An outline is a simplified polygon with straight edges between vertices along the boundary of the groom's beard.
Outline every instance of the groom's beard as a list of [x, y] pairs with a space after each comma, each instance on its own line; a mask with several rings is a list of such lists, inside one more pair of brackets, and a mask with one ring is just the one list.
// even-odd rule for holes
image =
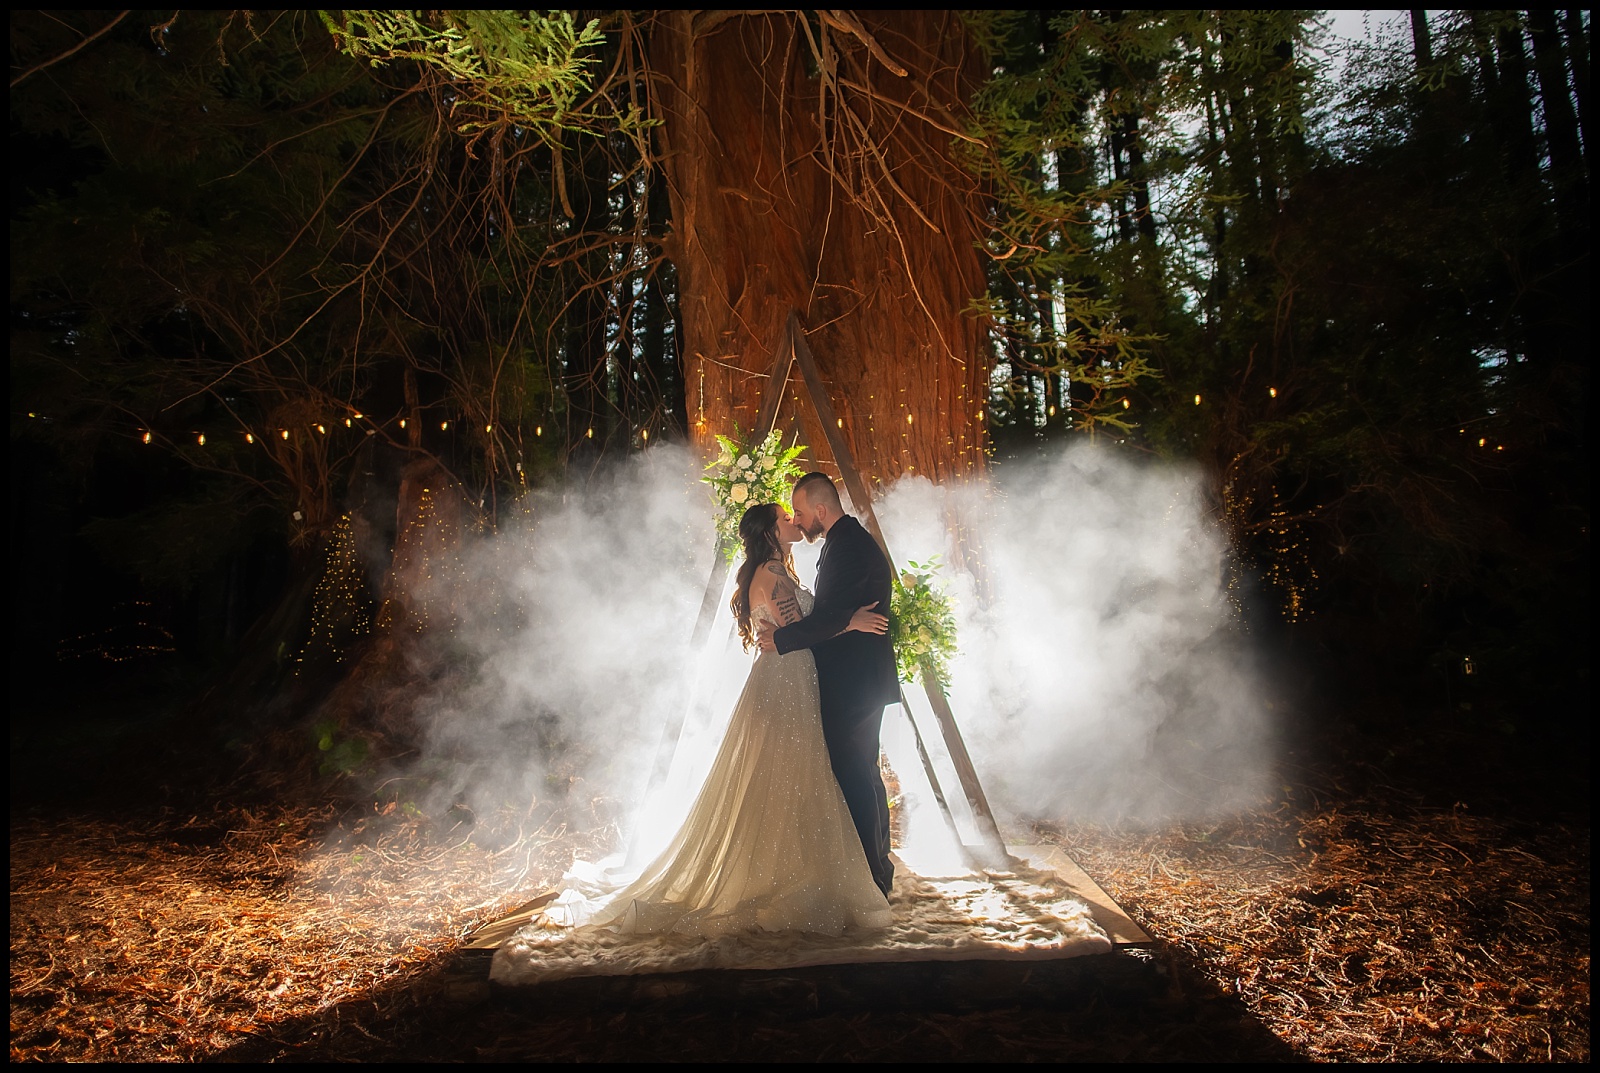
[[797, 523], [808, 544], [813, 544], [824, 535], [825, 529], [820, 521], [814, 521], [809, 524], [801, 523]]

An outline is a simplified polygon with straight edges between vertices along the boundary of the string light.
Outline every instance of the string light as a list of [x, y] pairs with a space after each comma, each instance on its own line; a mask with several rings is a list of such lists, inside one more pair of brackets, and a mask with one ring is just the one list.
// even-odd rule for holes
[[443, 431], [447, 430], [449, 422], [447, 421], [442, 421], [440, 427], [442, 432]]
[[403, 429], [407, 427], [407, 421], [405, 418], [401, 418], [399, 422], [399, 427]]
[[253, 444], [255, 441], [252, 433], [246, 432], [246, 439], [248, 444]]
[[316, 425], [317, 431], [321, 434], [326, 435], [326, 430], [323, 424]]
[[283, 440], [289, 440], [289, 432], [286, 428], [281, 431], [281, 436]]
[[314, 593], [310, 631], [300, 657], [301, 663], [318, 649], [328, 652], [338, 662], [343, 660], [348, 640], [370, 632], [370, 620], [365, 597], [365, 580], [351, 518], [346, 514], [340, 517], [331, 535], [325, 569]]
[[485, 428], [486, 434], [491, 433], [493, 428], [492, 424], [487, 424]]
[[1131, 405], [1130, 400], [1126, 399], [1122, 399], [1122, 405], [1125, 410], [1130, 409]]
[[587, 429], [586, 437], [592, 439], [594, 435], [594, 429], [591, 427]]
[[536, 427], [536, 437], [542, 437], [542, 425]]
[[1269, 394], [1271, 398], [1276, 398], [1278, 393], [1276, 387], [1269, 387]]
[[199, 446], [204, 446], [206, 441], [204, 433], [199, 433], [197, 437], [197, 442]]
[[142, 442], [145, 444], [150, 444], [152, 440], [151, 432], [145, 431], [142, 437]]
[[1201, 404], [1202, 398], [1200, 394], [1196, 394], [1194, 397], [1194, 404], [1197, 406]]
[[344, 422], [347, 428], [353, 427], [352, 420], [348, 417]]
[[359, 420], [365, 418], [363, 413], [358, 412], [353, 414], [354, 418]]
[[641, 432], [641, 436], [643, 440], [647, 443], [649, 438], [649, 433], [648, 429], [642, 429]]
[[1482, 447], [1486, 446], [1486, 438], [1480, 438], [1478, 442], [1478, 446]]

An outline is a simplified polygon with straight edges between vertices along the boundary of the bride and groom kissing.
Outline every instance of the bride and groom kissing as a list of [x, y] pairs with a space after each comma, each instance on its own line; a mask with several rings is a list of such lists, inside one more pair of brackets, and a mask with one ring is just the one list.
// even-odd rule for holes
[[[743, 552], [732, 607], [745, 648], [758, 651], [714, 762], [685, 821], [669, 844], [632, 882], [594, 910], [566, 921], [631, 933], [671, 933], [710, 937], [753, 931], [795, 931], [840, 935], [847, 929], [887, 927], [892, 879], [887, 796], [879, 771], [879, 736], [885, 704], [899, 700], [898, 678], [887, 629], [892, 570], [880, 547], [855, 518], [845, 513], [833, 480], [815, 471], [795, 482], [791, 514], [773, 502], [747, 508], [738, 529]], [[795, 576], [789, 549], [800, 539], [823, 542], [814, 595]]]

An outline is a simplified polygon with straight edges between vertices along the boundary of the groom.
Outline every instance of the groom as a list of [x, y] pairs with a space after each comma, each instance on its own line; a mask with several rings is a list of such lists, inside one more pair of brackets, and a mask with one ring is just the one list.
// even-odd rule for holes
[[891, 641], [888, 635], [845, 631], [856, 609], [876, 604], [874, 611], [888, 615], [891, 593], [891, 567], [879, 545], [855, 518], [845, 513], [834, 481], [824, 473], [809, 472], [795, 484], [792, 499], [794, 521], [810, 544], [825, 539], [818, 566], [813, 613], [801, 620], [759, 636], [762, 650], [782, 653], [811, 648], [818, 673], [822, 725], [833, 769], [861, 839], [875, 882], [887, 896], [892, 885], [888, 804], [879, 766], [879, 741], [884, 705], [899, 701], [900, 691]]

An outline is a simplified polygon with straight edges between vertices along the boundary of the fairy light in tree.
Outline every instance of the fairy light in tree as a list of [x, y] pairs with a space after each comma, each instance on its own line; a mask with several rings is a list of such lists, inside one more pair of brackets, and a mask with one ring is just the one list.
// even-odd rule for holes
[[204, 446], [206, 442], [206, 438], [203, 432], [197, 435], [197, 444], [200, 446]]
[[402, 430], [407, 427], [407, 421], [404, 417], [399, 420], [399, 426]]
[[316, 428], [319, 433], [325, 435], [326, 431], [325, 426], [321, 424], [317, 424]]
[[142, 443], [149, 445], [152, 441], [152, 436], [149, 431], [145, 431], [142, 437]]
[[254, 441], [253, 433], [247, 432], [245, 436], [246, 440], [248, 444], [254, 444], [255, 440]]
[[441, 431], [447, 431], [449, 423], [447, 419], [446, 421], [442, 421], [440, 425]]
[[1269, 397], [1276, 398], [1278, 394], [1276, 387], [1269, 387]]
[[353, 428], [353, 423], [351, 418], [346, 418], [344, 423], [347, 428]]
[[347, 513], [340, 517], [330, 536], [325, 569], [314, 593], [310, 631], [299, 661], [325, 651], [337, 662], [341, 662], [350, 641], [371, 631], [364, 590], [365, 582], [351, 518]]
[[1201, 405], [1202, 397], [1199, 393], [1194, 396], [1194, 404], [1197, 406]]
[[290, 435], [288, 429], [282, 429], [281, 432], [281, 438], [286, 441], [288, 440]]

